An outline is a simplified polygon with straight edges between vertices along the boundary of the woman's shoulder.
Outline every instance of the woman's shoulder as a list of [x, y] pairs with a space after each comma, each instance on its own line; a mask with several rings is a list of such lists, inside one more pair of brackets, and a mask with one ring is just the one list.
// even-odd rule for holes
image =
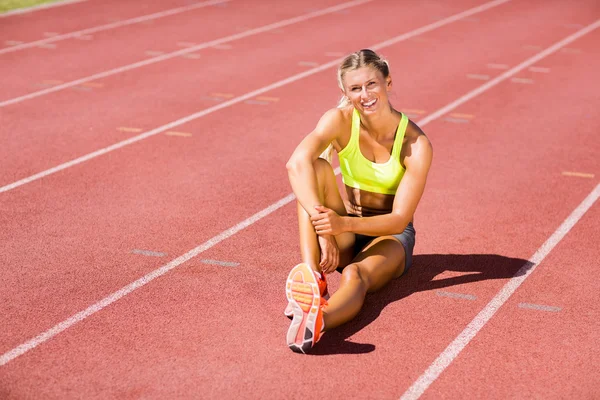
[[418, 125], [411, 120], [409, 120], [405, 133], [403, 152], [406, 157], [405, 162], [412, 158], [421, 158], [430, 159], [432, 154], [432, 144], [428, 138]]
[[347, 107], [341, 108], [335, 107], [337, 108], [332, 108], [326, 111], [321, 119], [333, 124], [344, 124], [351, 120], [352, 118], [353, 107]]
[[339, 132], [341, 130], [345, 130], [345, 128], [351, 124], [352, 119], [352, 115], [353, 107], [346, 107], [344, 108], [332, 108], [326, 111], [321, 118], [318, 124], [318, 128], [322, 130]]

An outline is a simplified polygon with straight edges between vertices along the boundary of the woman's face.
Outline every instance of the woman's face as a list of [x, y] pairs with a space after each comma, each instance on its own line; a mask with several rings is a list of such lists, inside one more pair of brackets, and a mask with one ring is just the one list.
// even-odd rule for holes
[[353, 106], [362, 113], [373, 113], [388, 106], [388, 91], [391, 87], [391, 77], [384, 78], [381, 72], [372, 67], [364, 67], [346, 72], [343, 78], [344, 89], [344, 93], [350, 100]]

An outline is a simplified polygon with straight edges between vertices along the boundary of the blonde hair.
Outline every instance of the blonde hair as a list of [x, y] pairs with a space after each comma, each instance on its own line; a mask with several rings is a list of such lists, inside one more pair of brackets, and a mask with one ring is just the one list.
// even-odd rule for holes
[[[365, 67], [372, 67], [381, 72], [384, 78], [388, 77], [390, 73], [390, 69], [388, 61], [370, 49], [362, 49], [353, 53], [352, 53], [344, 58], [337, 70], [337, 80], [339, 88], [344, 91], [343, 79], [345, 74], [350, 71]], [[319, 157], [324, 159], [331, 163], [333, 147], [331, 143], [324, 152]], [[351, 103], [346, 95], [342, 95], [342, 96], [338, 103], [337, 108], [345, 108]]]

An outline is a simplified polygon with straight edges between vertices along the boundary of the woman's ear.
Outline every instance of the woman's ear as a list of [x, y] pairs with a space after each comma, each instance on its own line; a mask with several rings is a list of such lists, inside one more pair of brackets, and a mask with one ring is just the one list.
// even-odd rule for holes
[[342, 89], [340, 89], [340, 90], [342, 97], [346, 99], [346, 101], [349, 101], [349, 99], [344, 90]]

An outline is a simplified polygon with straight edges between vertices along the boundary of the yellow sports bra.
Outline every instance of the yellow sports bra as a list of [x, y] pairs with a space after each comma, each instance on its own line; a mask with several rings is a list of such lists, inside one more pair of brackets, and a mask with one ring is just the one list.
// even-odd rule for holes
[[352, 120], [351, 137], [347, 146], [338, 153], [342, 175], [342, 179], [345, 185], [358, 189], [370, 192], [394, 195], [405, 171], [400, 162], [400, 157], [403, 140], [408, 122], [408, 119], [403, 113], [397, 129], [390, 159], [384, 163], [376, 163], [369, 160], [361, 154], [359, 143], [360, 129], [360, 116], [358, 111], [354, 108]]

